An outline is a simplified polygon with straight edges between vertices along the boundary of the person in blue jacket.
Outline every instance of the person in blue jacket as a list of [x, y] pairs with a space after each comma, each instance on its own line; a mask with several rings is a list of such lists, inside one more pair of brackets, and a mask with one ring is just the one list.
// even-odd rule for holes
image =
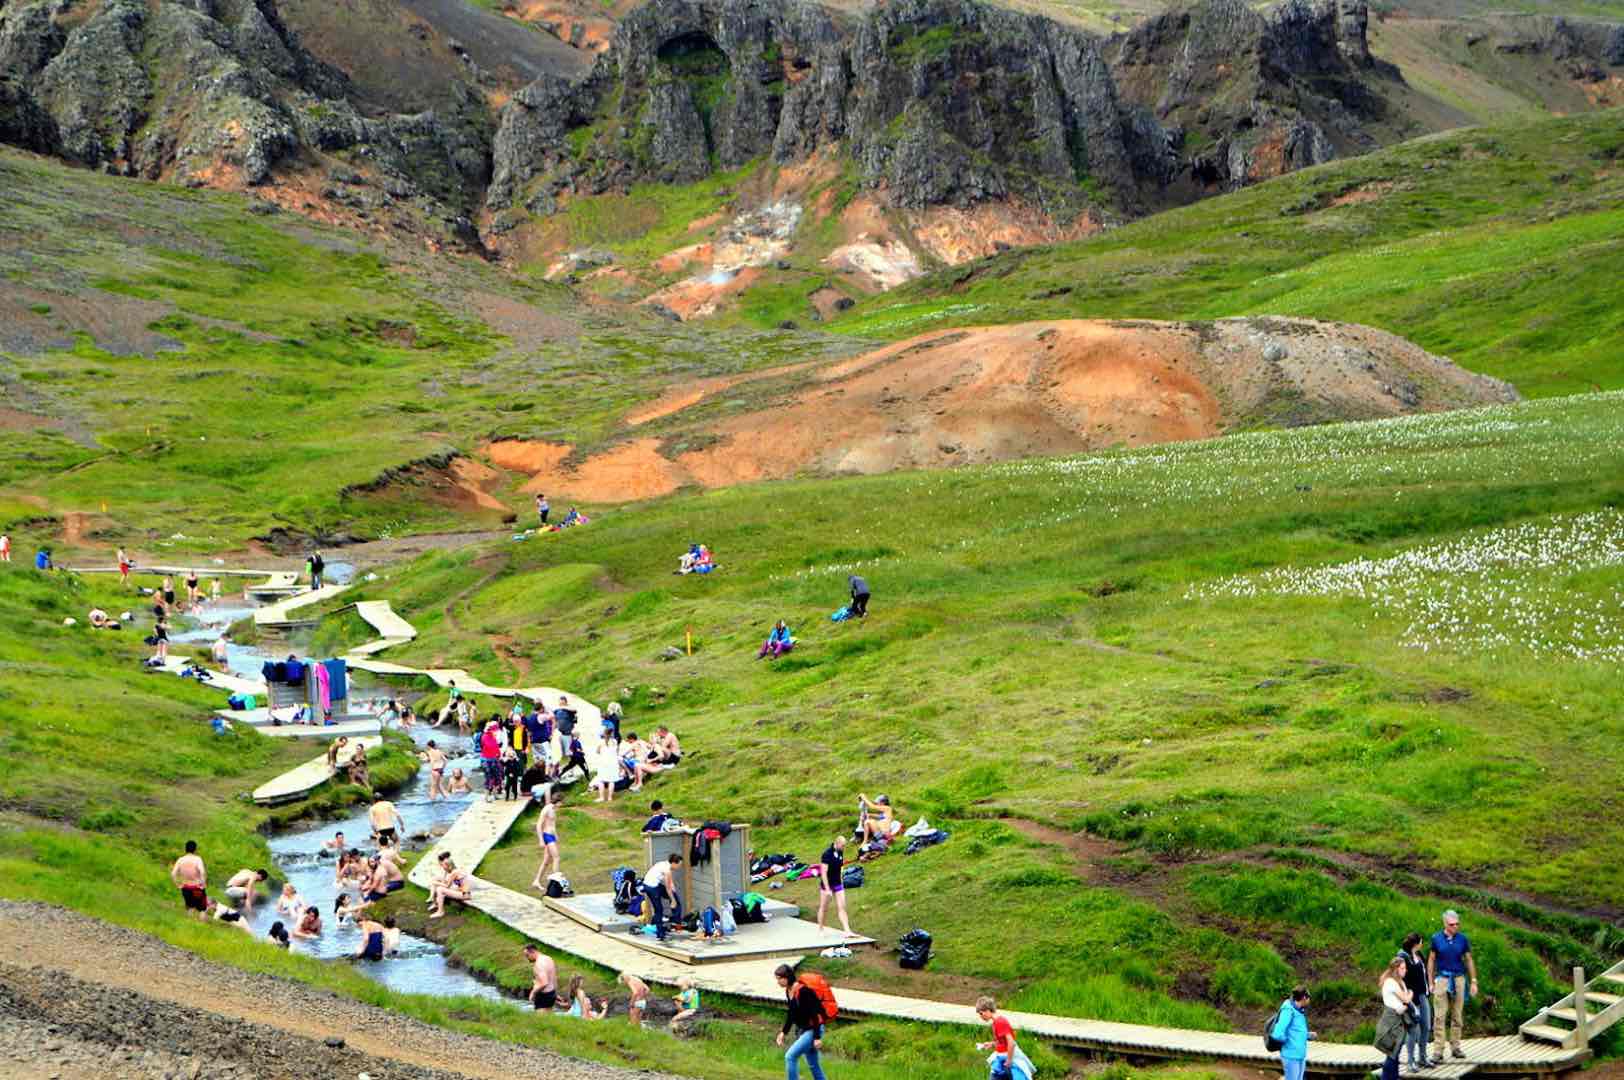
[[1270, 1033], [1273, 1038], [1281, 1043], [1280, 1055], [1285, 1080], [1303, 1080], [1306, 1066], [1308, 1042], [1316, 1037], [1316, 1033], [1310, 1030], [1305, 1012], [1310, 996], [1306, 987], [1298, 986], [1292, 990], [1290, 997], [1282, 1003]]

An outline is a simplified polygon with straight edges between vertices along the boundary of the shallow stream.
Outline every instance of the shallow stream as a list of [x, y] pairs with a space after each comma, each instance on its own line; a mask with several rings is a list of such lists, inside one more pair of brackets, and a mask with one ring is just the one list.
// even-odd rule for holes
[[[321, 822], [273, 835], [268, 842], [279, 875], [295, 886], [303, 905], [315, 904], [322, 915], [322, 934], [315, 940], [292, 940], [291, 951], [339, 961], [352, 957], [360, 943], [360, 934], [352, 922], [336, 923], [332, 907], [339, 891], [334, 879], [335, 856], [321, 848], [323, 843], [342, 830], [349, 845], [371, 854], [366, 806], [342, 819]], [[353, 961], [361, 972], [396, 991], [438, 995], [471, 995], [501, 1001], [499, 991], [449, 964], [443, 948], [427, 940], [402, 933], [398, 953], [379, 962]], [[463, 795], [431, 803], [427, 798], [428, 771], [422, 768], [408, 784], [392, 796], [410, 836], [451, 824], [476, 795]], [[255, 604], [236, 596], [205, 607], [202, 618], [188, 619], [171, 638], [175, 644], [211, 644], [225, 626], [251, 616]], [[421, 723], [410, 732], [419, 747], [433, 737], [448, 754], [460, 754], [450, 764], [477, 778], [478, 758], [467, 754], [468, 740]], [[227, 666], [232, 673], [256, 678], [273, 652], [286, 656], [281, 642], [262, 647], [228, 644]], [[263, 938], [273, 922], [280, 920], [291, 929], [298, 917], [277, 912], [278, 892], [260, 897], [250, 921], [257, 937]], [[211, 867], [211, 880], [223, 882], [240, 867]], [[388, 693], [374, 690], [378, 706], [387, 700]], [[363, 703], [369, 692], [357, 687], [356, 698]], [[310, 757], [319, 752], [318, 744], [311, 743]], [[329, 563], [329, 578], [337, 567]]]

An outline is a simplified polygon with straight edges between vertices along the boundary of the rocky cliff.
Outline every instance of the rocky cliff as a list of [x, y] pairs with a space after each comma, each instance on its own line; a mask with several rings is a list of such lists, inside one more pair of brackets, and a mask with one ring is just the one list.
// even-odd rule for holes
[[347, 74], [316, 59], [283, 23], [273, 0], [11, 0], [0, 5], [0, 140], [115, 173], [200, 186], [273, 188], [293, 174], [318, 168], [323, 183], [293, 196], [314, 209], [314, 200], [345, 204], [362, 218], [398, 209], [419, 229], [474, 236], [469, 217], [476, 212], [489, 177], [489, 143], [494, 124], [484, 98], [469, 84], [447, 86], [436, 109], [395, 115], [356, 102]]
[[1202, 186], [1237, 185], [1369, 145], [1358, 125], [1382, 107], [1366, 82], [1391, 73], [1372, 62], [1366, 41], [1366, 0], [1292, 0], [1262, 16], [1241, 0], [1211, 0], [1152, 19], [1129, 33], [1106, 40], [1052, 20], [966, 0], [893, 0], [849, 21], [813, 3], [760, 6], [750, 0], [654, 0], [625, 18], [587, 80], [538, 79], [505, 108], [496, 137], [490, 205], [501, 210], [517, 200], [534, 212], [550, 213], [561, 196], [614, 189], [641, 180], [688, 182], [765, 154], [784, 164], [838, 145], [867, 187], [881, 189], [897, 207], [960, 206], [1017, 192], [1059, 215], [1090, 204], [1131, 212], [1187, 176]]

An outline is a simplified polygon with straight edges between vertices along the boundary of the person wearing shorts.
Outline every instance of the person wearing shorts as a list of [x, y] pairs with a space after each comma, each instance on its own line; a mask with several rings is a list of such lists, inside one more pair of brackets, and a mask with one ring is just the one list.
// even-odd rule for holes
[[364, 916], [359, 922], [359, 928], [365, 937], [355, 956], [357, 960], [379, 961], [383, 959], [384, 951], [384, 925]]
[[532, 966], [533, 982], [528, 997], [536, 1011], [551, 1011], [557, 1003], [557, 974], [556, 965], [552, 958], [544, 954], [533, 944], [528, 944], [523, 948], [523, 953]]
[[856, 937], [850, 928], [843, 883], [843, 865], [846, 840], [844, 836], [837, 836], [823, 854], [819, 866], [820, 889], [817, 921], [820, 932], [824, 929], [826, 912], [830, 899], [834, 900], [842, 928], [848, 937]]

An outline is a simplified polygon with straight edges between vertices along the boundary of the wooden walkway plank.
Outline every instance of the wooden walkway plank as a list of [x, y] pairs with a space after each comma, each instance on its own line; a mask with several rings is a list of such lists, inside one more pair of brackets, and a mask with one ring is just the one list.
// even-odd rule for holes
[[274, 627], [291, 625], [297, 622], [290, 614], [294, 611], [337, 596], [347, 590], [348, 585], [325, 585], [320, 589], [305, 592], [289, 598], [255, 609], [254, 620], [256, 626], [267, 627]]
[[[330, 779], [334, 773], [328, 767], [326, 754], [325, 753], [266, 782], [251, 794], [254, 801], [262, 805], [275, 805], [301, 797]], [[354, 746], [365, 746], [368, 750], [377, 748], [383, 740], [379, 737], [373, 736], [355, 740], [350, 749], [340, 754], [340, 762], [345, 765], [354, 752]]]

